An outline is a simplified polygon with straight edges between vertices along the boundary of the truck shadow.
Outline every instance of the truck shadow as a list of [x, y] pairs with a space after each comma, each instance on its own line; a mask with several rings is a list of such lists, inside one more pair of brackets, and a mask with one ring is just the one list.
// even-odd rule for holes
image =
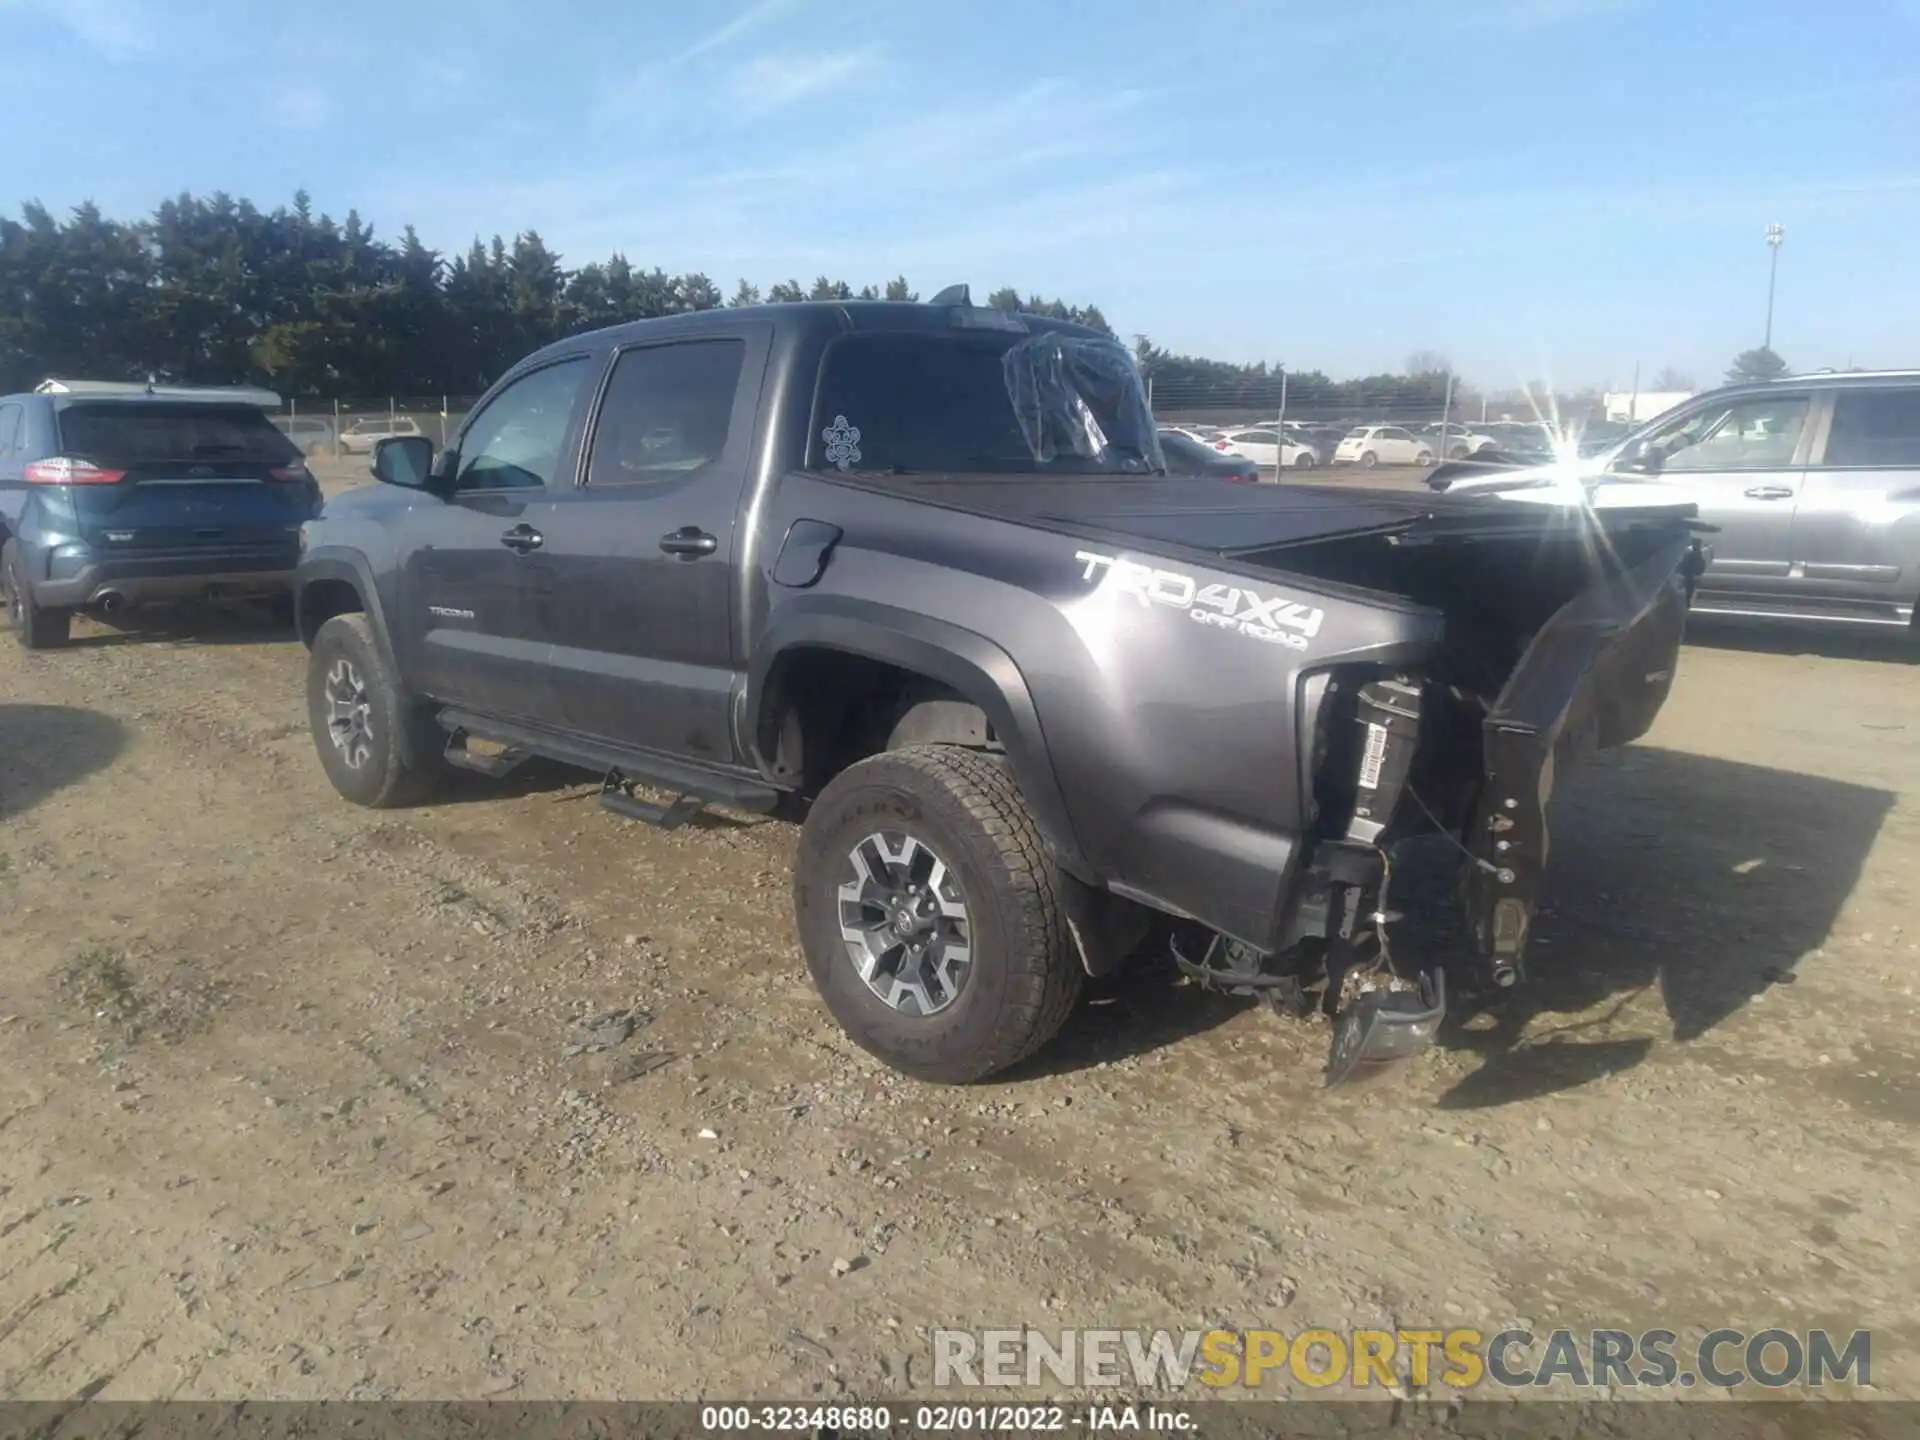
[[[1862, 870], [1895, 796], [1879, 789], [1664, 749], [1637, 746], [1599, 757], [1569, 776], [1551, 812], [1553, 851], [1524, 981], [1512, 991], [1453, 994], [1440, 1045], [1479, 1057], [1481, 1065], [1440, 1098], [1441, 1109], [1478, 1109], [1571, 1089], [1640, 1064], [1663, 1038], [1683, 1044], [1708, 1033], [1768, 988], [1791, 986], [1797, 965], [1824, 943]], [[1144, 947], [1118, 974], [1094, 986], [1094, 996], [1055, 1042], [1002, 1078], [1021, 1081], [1114, 1062], [1184, 1041], [1225, 1023], [1254, 1003], [1182, 983], [1159, 949]], [[1397, 961], [1458, 967], [1468, 944], [1457, 906], [1458, 852], [1447, 842], [1426, 838], [1397, 852], [1391, 905], [1405, 916], [1391, 932]], [[1640, 1000], [1657, 997], [1669, 1035], [1649, 1036]], [[1316, 1058], [1326, 1043], [1321, 1029], [1311, 1036]]]
[[1163, 937], [1137, 950], [1115, 974], [1089, 984], [1088, 997], [1060, 1035], [1035, 1055], [995, 1077], [987, 1083], [1019, 1083], [1047, 1076], [1067, 1074], [1143, 1055], [1212, 1030], [1254, 1006], [1255, 1001], [1214, 992], [1185, 981], [1168, 958]]
[[27, 811], [60, 790], [110, 765], [126, 746], [127, 730], [118, 719], [94, 710], [66, 706], [0, 703], [0, 821]]
[[1864, 629], [1743, 622], [1733, 618], [1694, 614], [1687, 621], [1686, 640], [1687, 645], [1760, 654], [1856, 659], [1891, 664], [1920, 664], [1920, 634], [1896, 629]]
[[[1571, 1088], [1640, 1063], [1655, 1045], [1639, 1016], [1624, 1018], [1642, 995], [1657, 995], [1677, 1044], [1701, 1037], [1770, 987], [1791, 985], [1798, 965], [1824, 943], [1855, 885], [1895, 796], [1878, 788], [1638, 745], [1600, 758], [1574, 775], [1554, 801], [1552, 854], [1524, 979], [1513, 991], [1456, 998], [1440, 1043], [1479, 1055], [1484, 1064], [1441, 1099], [1442, 1108], [1481, 1108]], [[1427, 847], [1394, 902], [1410, 914], [1395, 954], [1443, 960], [1466, 944], [1451, 898], [1458, 869], [1445, 853]]]

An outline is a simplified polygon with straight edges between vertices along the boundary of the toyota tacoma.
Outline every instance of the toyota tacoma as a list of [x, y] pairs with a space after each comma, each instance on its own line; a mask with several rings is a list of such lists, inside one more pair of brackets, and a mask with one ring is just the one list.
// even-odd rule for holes
[[[340, 794], [368, 807], [417, 801], [448, 764], [497, 775], [536, 755], [593, 771], [617, 814], [673, 827], [707, 806], [805, 814], [793, 881], [799, 942], [825, 1004], [853, 1040], [907, 1075], [972, 1082], [1028, 1057], [1059, 1030], [1084, 986], [1158, 933], [1189, 975], [1240, 993], [1284, 994], [1333, 1017], [1329, 1082], [1411, 1055], [1433, 1038], [1448, 986], [1514, 983], [1522, 974], [1556, 778], [1579, 755], [1641, 736], [1667, 696], [1699, 556], [1691, 507], [1546, 508], [1439, 495], [1169, 476], [1132, 357], [1104, 333], [975, 305], [955, 286], [928, 303], [828, 302], [717, 310], [635, 322], [549, 345], [504, 375], [440, 452], [423, 436], [381, 441], [372, 485], [332, 499], [304, 529], [295, 589], [317, 755]], [[1463, 851], [1470, 953], [1421, 973], [1399, 973], [1389, 947], [1391, 853], [1403, 838], [1439, 831]]]

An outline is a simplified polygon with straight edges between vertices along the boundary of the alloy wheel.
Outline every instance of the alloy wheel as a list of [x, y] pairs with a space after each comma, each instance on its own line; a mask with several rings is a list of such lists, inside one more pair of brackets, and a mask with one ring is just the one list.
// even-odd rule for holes
[[331, 741], [349, 769], [358, 770], [370, 758], [374, 733], [371, 721], [371, 702], [364, 680], [351, 660], [343, 656], [337, 659], [327, 675], [325, 694], [328, 707], [328, 730]]
[[901, 832], [885, 831], [869, 834], [849, 853], [838, 895], [840, 929], [851, 962], [870, 992], [904, 1015], [928, 1017], [946, 1009], [957, 999], [971, 970], [971, 922], [957, 875], [927, 843]]

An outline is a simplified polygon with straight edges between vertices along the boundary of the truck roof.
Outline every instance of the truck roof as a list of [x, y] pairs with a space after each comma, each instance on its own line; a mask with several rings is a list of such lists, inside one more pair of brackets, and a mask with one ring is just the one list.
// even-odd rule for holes
[[1085, 338], [1113, 340], [1111, 335], [1074, 322], [965, 304], [871, 300], [826, 300], [777, 303], [703, 310], [635, 320], [572, 336], [547, 346], [516, 365], [515, 369], [534, 359], [579, 349], [583, 341], [610, 348], [633, 341], [666, 337], [685, 332], [709, 331], [733, 319], [769, 319], [784, 327], [830, 329], [846, 333], [963, 330], [1062, 332]]

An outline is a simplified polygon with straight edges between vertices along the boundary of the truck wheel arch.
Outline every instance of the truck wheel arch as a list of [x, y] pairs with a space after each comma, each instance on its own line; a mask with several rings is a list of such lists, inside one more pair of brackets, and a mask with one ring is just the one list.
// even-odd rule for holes
[[320, 627], [334, 615], [359, 611], [367, 615], [375, 644], [390, 667], [394, 662], [388, 630], [371, 569], [364, 557], [354, 551], [329, 549], [312, 552], [300, 564], [295, 589], [296, 628], [302, 643], [310, 649]]
[[[790, 614], [775, 615], [755, 646], [745, 694], [746, 748], [764, 774], [775, 775], [775, 757], [789, 712], [784, 700], [793, 666], [805, 664], [808, 652], [826, 651], [876, 662], [926, 681], [965, 703], [934, 698], [912, 705], [899, 720], [916, 744], [944, 738], [951, 743], [971, 743], [975, 737], [967, 712], [976, 706], [1001, 748], [1041, 832], [1063, 871], [1094, 884], [1098, 879], [1080, 849], [1047, 751], [1037, 712], [1023, 676], [1004, 650], [976, 633], [922, 615], [868, 602], [827, 601]], [[943, 738], [940, 726], [955, 732]]]

